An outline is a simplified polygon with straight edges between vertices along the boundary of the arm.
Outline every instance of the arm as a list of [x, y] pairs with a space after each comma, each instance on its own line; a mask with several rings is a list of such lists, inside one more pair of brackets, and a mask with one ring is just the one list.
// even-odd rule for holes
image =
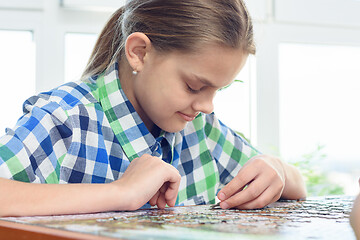
[[281, 196], [282, 199], [302, 199], [306, 198], [306, 188], [305, 183], [302, 176], [297, 168], [284, 162], [281, 163], [284, 165], [285, 179], [285, 184], [284, 189]]
[[[65, 185], [55, 184], [40, 184], [26, 183], [0, 178], [0, 216], [19, 216], [42, 215], [49, 215], [94, 212], [101, 211], [114, 210], [118, 207], [122, 207], [126, 208], [129, 203], [125, 201], [124, 196], [121, 196], [124, 191], [117, 191], [115, 185], [105, 184], [69, 184]], [[118, 199], [118, 203], [113, 202]], [[115, 198], [118, 194], [120, 197]]]
[[153, 205], [157, 204], [159, 208], [164, 208], [167, 203], [170, 206], [174, 206], [180, 181], [180, 176], [178, 172], [175, 168], [158, 158], [147, 155], [141, 157], [133, 160], [124, 174], [119, 180], [108, 184], [38, 184], [26, 183], [0, 178], [0, 216], [18, 216], [41, 215], [68, 214], [96, 212], [118, 210], [135, 210], [141, 207], [149, 200]]
[[[357, 239], [360, 239], [360, 193], [355, 200], [354, 202], [352, 211], [350, 215], [350, 222], [355, 234]], [[360, 183], [360, 178], [359, 180], [359, 185]]]
[[233, 180], [228, 183], [218, 194], [218, 197], [221, 201], [221, 208], [233, 208], [248, 209], [261, 208], [281, 198], [290, 199], [298, 199], [306, 197], [306, 191], [304, 182], [298, 170], [292, 166], [285, 163], [278, 158], [267, 155], [259, 155], [250, 159], [240, 170]]
[[355, 234], [357, 239], [360, 239], [360, 195], [358, 195], [354, 203], [352, 211], [350, 217], [350, 222]]

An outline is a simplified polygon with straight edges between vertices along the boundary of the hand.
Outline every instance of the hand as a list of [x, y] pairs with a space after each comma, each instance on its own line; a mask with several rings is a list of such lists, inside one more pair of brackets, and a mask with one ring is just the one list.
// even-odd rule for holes
[[233, 180], [228, 183], [222, 190], [220, 190], [217, 196], [221, 202], [220, 205], [223, 209], [231, 208], [246, 209], [251, 209], [262, 208], [267, 205], [276, 201], [281, 197], [285, 186], [285, 175], [284, 164], [280, 159], [266, 155], [258, 155], [249, 160], [240, 170]]
[[129, 206], [127, 210], [135, 210], [139, 208], [149, 201], [152, 206], [156, 205], [160, 208], [165, 208], [166, 204], [169, 206], [174, 206], [176, 201], [181, 178], [178, 170], [171, 165], [163, 161], [159, 158], [146, 154], [133, 160], [132, 161], [123, 175], [120, 179], [111, 184], [117, 184], [128, 192]]

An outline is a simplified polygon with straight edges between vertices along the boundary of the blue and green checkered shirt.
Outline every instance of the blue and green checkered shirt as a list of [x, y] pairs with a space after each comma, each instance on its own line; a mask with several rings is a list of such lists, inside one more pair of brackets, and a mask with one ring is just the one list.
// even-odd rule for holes
[[205, 204], [214, 203], [217, 191], [226, 184], [236, 175], [243, 164], [250, 158], [259, 153], [239, 136], [218, 120], [214, 114], [200, 114], [181, 131], [176, 133], [162, 132], [156, 138], [150, 133], [121, 88], [118, 76], [118, 65], [114, 64], [111, 68], [101, 75], [85, 81], [68, 83], [50, 91], [29, 98], [23, 105], [24, 114], [13, 129], [6, 129], [6, 134], [0, 138], [0, 177], [19, 181], [37, 183], [107, 183], [120, 178], [127, 168], [131, 160], [146, 153], [160, 158], [176, 167], [181, 175], [181, 181], [177, 201], [177, 205]]

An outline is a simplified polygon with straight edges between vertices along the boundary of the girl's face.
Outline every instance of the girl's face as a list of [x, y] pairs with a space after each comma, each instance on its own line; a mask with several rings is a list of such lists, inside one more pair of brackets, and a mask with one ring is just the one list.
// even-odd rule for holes
[[145, 56], [143, 69], [136, 76], [133, 80], [132, 89], [128, 89], [127, 95], [150, 132], [153, 130], [154, 124], [165, 131], [172, 132], [177, 132], [183, 129], [187, 123], [193, 120], [201, 112], [209, 114], [213, 111], [213, 100], [216, 93], [219, 89], [231, 84], [234, 79], [245, 63], [248, 55], [239, 50], [221, 47], [216, 45], [209, 45], [198, 53], [182, 54], [175, 52], [168, 54], [159, 54], [153, 50]]

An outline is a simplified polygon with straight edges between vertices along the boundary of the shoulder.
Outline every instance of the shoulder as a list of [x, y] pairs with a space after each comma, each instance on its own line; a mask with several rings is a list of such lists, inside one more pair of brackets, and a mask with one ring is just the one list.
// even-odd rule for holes
[[35, 105], [39, 107], [42, 107], [51, 103], [57, 105], [65, 110], [69, 110], [73, 108], [78, 105], [85, 105], [97, 102], [92, 93], [96, 85], [96, 84], [82, 82], [81, 80], [76, 82], [70, 82], [62, 85], [49, 91], [41, 93], [26, 100], [24, 104], [24, 109], [28, 105]]
[[94, 89], [94, 84], [82, 82], [81, 80], [77, 82], [70, 82], [60, 86], [50, 91], [39, 94], [39, 96], [46, 98], [53, 102], [56, 102], [65, 109], [69, 109], [79, 104], [84, 105], [91, 103], [97, 102], [97, 100], [93, 97], [92, 93], [93, 87]]

